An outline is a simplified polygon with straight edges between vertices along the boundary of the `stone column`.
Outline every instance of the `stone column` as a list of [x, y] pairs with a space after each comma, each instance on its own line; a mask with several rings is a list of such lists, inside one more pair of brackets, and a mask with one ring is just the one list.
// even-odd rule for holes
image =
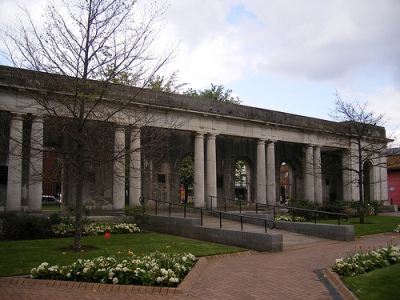
[[[217, 185], [216, 180], [217, 182], [216, 169], [216, 136], [210, 133], [207, 137], [207, 149], [206, 172], [206, 181], [207, 179], [206, 190], [207, 208], [216, 208], [217, 203], [217, 199], [209, 197], [210, 196], [217, 197]], [[210, 202], [212, 198], [213, 203]]]
[[268, 141], [267, 146], [267, 203], [272, 205], [276, 205], [276, 188], [275, 155], [275, 141]]
[[306, 148], [305, 159], [306, 157], [305, 170], [305, 174], [304, 178], [305, 182], [304, 181], [305, 193], [305, 199], [314, 202], [314, 167], [313, 152], [313, 148], [311, 145], [307, 145]]
[[316, 146], [315, 145], [313, 155], [314, 153], [314, 186], [315, 198], [315, 202], [319, 204], [322, 204], [322, 182], [321, 161], [321, 148], [320, 146]]
[[140, 205], [141, 190], [141, 153], [140, 128], [134, 128], [131, 130], [130, 147], [130, 169], [129, 192], [129, 207], [134, 207]]
[[21, 199], [22, 169], [22, 152], [23, 130], [23, 116], [19, 114], [12, 114], [11, 117], [10, 135], [9, 148], [8, 171], [7, 192], [7, 211], [21, 211]]
[[43, 170], [43, 119], [41, 118], [35, 117], [32, 122], [31, 135], [30, 159], [29, 180], [29, 190], [28, 207], [28, 211], [40, 211], [42, 207], [42, 200]]
[[204, 207], [205, 202], [204, 173], [204, 137], [203, 133], [197, 132], [196, 135], [195, 140], [194, 163], [194, 207]]
[[114, 153], [114, 162], [113, 185], [113, 210], [123, 210], [125, 205], [125, 128], [121, 126], [115, 128]]
[[257, 175], [257, 191], [256, 198], [257, 202], [266, 204], [267, 202], [266, 191], [266, 182], [265, 149], [265, 141], [264, 139], [260, 139], [258, 140], [257, 149], [257, 165], [256, 169]]

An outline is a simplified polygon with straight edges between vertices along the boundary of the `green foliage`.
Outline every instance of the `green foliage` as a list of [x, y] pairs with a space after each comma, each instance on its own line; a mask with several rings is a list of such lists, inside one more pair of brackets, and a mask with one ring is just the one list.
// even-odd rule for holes
[[[166, 253], [191, 253], [197, 257], [245, 251], [245, 249], [217, 244], [152, 232], [153, 233], [127, 234], [113, 234], [107, 239], [103, 236], [85, 236], [82, 238], [83, 252], [78, 252], [70, 251], [73, 243], [73, 238], [61, 238], [37, 240], [3, 241], [0, 244], [0, 276], [6, 276], [25, 275], [30, 273], [31, 269], [37, 267], [45, 260], [51, 265], [59, 265], [59, 266], [71, 264], [78, 259], [91, 259], [98, 256], [104, 255], [106, 249], [109, 255], [119, 256], [121, 252], [125, 254], [130, 251], [136, 254], [149, 254], [157, 250]], [[90, 252], [88, 249], [90, 245]]]
[[192, 186], [194, 182], [194, 168], [193, 155], [186, 155], [182, 160], [181, 165], [180, 182], [186, 186]]
[[[82, 236], [92, 236], [101, 235], [107, 233], [116, 233], [120, 234], [125, 233], [133, 233], [140, 232], [140, 230], [135, 224], [129, 223], [107, 223], [89, 222], [85, 222], [82, 227]], [[53, 236], [62, 237], [70, 237], [74, 236], [75, 229], [73, 223], [67, 221], [52, 225], [51, 229]]]
[[[312, 210], [316, 210], [320, 209], [318, 204], [308, 200], [290, 199], [289, 202], [289, 206], [290, 206], [302, 209]], [[312, 212], [305, 211], [293, 209], [289, 209], [289, 212], [291, 215], [303, 217], [304, 218], [308, 221], [313, 219], [314, 217], [314, 213]]]
[[51, 221], [49, 218], [45, 218], [29, 215], [18, 215], [12, 212], [4, 212], [0, 214], [0, 219], [2, 224], [3, 230], [3, 234], [5, 239], [27, 239], [48, 238], [52, 236], [51, 230], [50, 229]]
[[135, 224], [139, 225], [148, 224], [149, 219], [150, 217], [146, 212], [148, 208], [144, 203], [143, 205], [139, 205], [134, 207], [126, 207], [124, 208], [125, 216], [126, 216], [124, 221], [128, 223]]
[[236, 104], [240, 104], [241, 102], [239, 98], [237, 97], [232, 96], [232, 90], [230, 89], [224, 89], [226, 88], [222, 85], [215, 85], [211, 83], [211, 88], [197, 91], [191, 88], [190, 88], [183, 93], [191, 96], [195, 96], [203, 98], [210, 99], [223, 102], [227, 102]]
[[166, 92], [178, 94], [182, 88], [183, 87], [187, 85], [187, 83], [178, 83], [177, 81], [178, 73], [179, 72], [175, 71], [169, 76], [171, 77], [167, 78], [163, 76], [157, 75], [151, 78], [147, 84], [147, 88], [149, 88], [153, 90]]
[[172, 254], [162, 253], [158, 251], [145, 256], [140, 256], [128, 251], [128, 256], [116, 257], [112, 256], [108, 257], [101, 256], [91, 260], [85, 260], [79, 259], [70, 265], [64, 266], [51, 266], [46, 262], [42, 263], [39, 267], [31, 269], [32, 278], [55, 280], [120, 284], [130, 285], [137, 284], [148, 286], [177, 286], [189, 272], [195, 263], [195, 256], [191, 254]]
[[400, 264], [396, 264], [382, 269], [377, 269], [371, 272], [364, 274], [352, 277], [342, 277], [341, 279], [350, 290], [355, 294], [358, 299], [363, 300], [372, 300], [395, 299], [399, 299], [400, 276], [398, 276], [400, 273]]
[[400, 247], [394, 245], [390, 245], [385, 248], [381, 248], [377, 250], [373, 250], [369, 249], [365, 252], [362, 251], [361, 244], [349, 257], [345, 258], [336, 259], [336, 263], [332, 266], [332, 270], [337, 273], [341, 276], [355, 276], [359, 274], [367, 273], [376, 269], [390, 266], [391, 264], [395, 264], [400, 263]]

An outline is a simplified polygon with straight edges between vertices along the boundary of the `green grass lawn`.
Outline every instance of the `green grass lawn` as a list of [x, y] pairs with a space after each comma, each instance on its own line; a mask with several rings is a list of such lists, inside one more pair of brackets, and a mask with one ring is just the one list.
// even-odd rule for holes
[[342, 277], [341, 279], [352, 292], [357, 296], [359, 300], [371, 300], [400, 299], [400, 263], [382, 269], [378, 269], [366, 274], [358, 275], [354, 277]]
[[[359, 224], [359, 218], [351, 218], [346, 222], [341, 222], [342, 225], [353, 225], [355, 229], [355, 236], [361, 236], [381, 233], [388, 232], [392, 232], [400, 223], [400, 218], [395, 216], [376, 216], [371, 216], [365, 217], [365, 224]], [[333, 224], [337, 224], [337, 220], [319, 220], [318, 223]]]
[[168, 235], [155, 233], [140, 233], [136, 234], [113, 234], [108, 240], [103, 236], [90, 236], [82, 238], [82, 245], [89, 245], [95, 247], [95, 249], [77, 253], [64, 250], [73, 244], [73, 238], [67, 238], [36, 240], [12, 241], [0, 241], [0, 276], [24, 275], [29, 274], [32, 268], [37, 267], [43, 262], [47, 262], [51, 265], [68, 265], [80, 258], [92, 258], [106, 255], [127, 255], [128, 251], [138, 254], [149, 254], [157, 250], [161, 252], [172, 253], [191, 253], [197, 257], [227, 253], [234, 253], [248, 250], [238, 248]]

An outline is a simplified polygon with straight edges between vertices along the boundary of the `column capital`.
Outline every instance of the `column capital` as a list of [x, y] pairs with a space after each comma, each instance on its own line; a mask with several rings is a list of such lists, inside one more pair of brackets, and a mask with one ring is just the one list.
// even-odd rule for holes
[[262, 138], [259, 138], [257, 141], [258, 144], [265, 144], [266, 140]]
[[269, 144], [274, 144], [278, 141], [273, 139], [272, 139], [268, 139], [267, 142]]
[[26, 114], [19, 113], [15, 113], [13, 112], [9, 115], [11, 115], [11, 119], [16, 120], [23, 120], [25, 115]]

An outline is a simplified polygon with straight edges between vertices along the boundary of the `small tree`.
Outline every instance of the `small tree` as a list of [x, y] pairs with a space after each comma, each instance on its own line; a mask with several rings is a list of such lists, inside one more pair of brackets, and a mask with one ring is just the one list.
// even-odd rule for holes
[[[69, 185], [68, 190], [75, 194], [75, 227], [74, 248], [77, 252], [81, 249], [83, 198], [83, 187], [92, 167], [106, 165], [116, 161], [124, 163], [126, 154], [123, 146], [117, 154], [105, 141], [113, 140], [115, 131], [112, 125], [123, 119], [128, 120], [131, 126], [144, 126], [151, 117], [127, 110], [143, 88], [147, 86], [159, 70], [168, 63], [174, 51], [173, 47], [161, 53], [156, 53], [155, 43], [161, 27], [159, 20], [166, 10], [166, 6], [153, 5], [145, 11], [136, 11], [136, 1], [112, 0], [76, 0], [53, 4], [48, 4], [42, 25], [34, 22], [28, 10], [24, 10], [27, 23], [20, 20], [19, 24], [0, 34], [6, 48], [2, 52], [14, 66], [44, 72], [36, 75], [31, 82], [37, 82], [37, 88], [47, 92], [28, 95], [35, 100], [35, 105], [45, 116], [46, 128], [53, 128], [51, 135], [57, 152], [63, 157], [63, 177]], [[133, 95], [115, 93], [114, 83], [139, 86]], [[152, 143], [159, 145], [162, 140], [153, 138]], [[64, 75], [64, 77], [48, 76], [44, 73]], [[132, 134], [131, 140], [139, 137]], [[56, 95], [47, 91], [57, 91]]]
[[[337, 93], [335, 95], [336, 98], [334, 110], [331, 116], [336, 120], [341, 122], [345, 129], [344, 133], [341, 137], [339, 143], [349, 145], [351, 150], [350, 156], [352, 160], [357, 163], [353, 166], [345, 167], [345, 171], [356, 173], [356, 182], [358, 187], [359, 199], [360, 224], [364, 224], [364, 207], [365, 195], [364, 191], [366, 166], [374, 162], [376, 158], [386, 154], [386, 146], [389, 141], [386, 137], [379, 134], [378, 130], [384, 121], [384, 114], [377, 115], [373, 112], [368, 110], [368, 103], [361, 103], [357, 101], [350, 103], [343, 101]], [[381, 167], [386, 167], [386, 165], [376, 162], [372, 166]], [[351, 181], [346, 184], [351, 184]]]
[[218, 101], [239, 104], [241, 103], [240, 99], [237, 97], [232, 96], [232, 90], [230, 89], [225, 90], [224, 86], [222, 85], [215, 85], [211, 83], [211, 88], [197, 91], [191, 88], [190, 88], [183, 93], [187, 95], [210, 99]]

